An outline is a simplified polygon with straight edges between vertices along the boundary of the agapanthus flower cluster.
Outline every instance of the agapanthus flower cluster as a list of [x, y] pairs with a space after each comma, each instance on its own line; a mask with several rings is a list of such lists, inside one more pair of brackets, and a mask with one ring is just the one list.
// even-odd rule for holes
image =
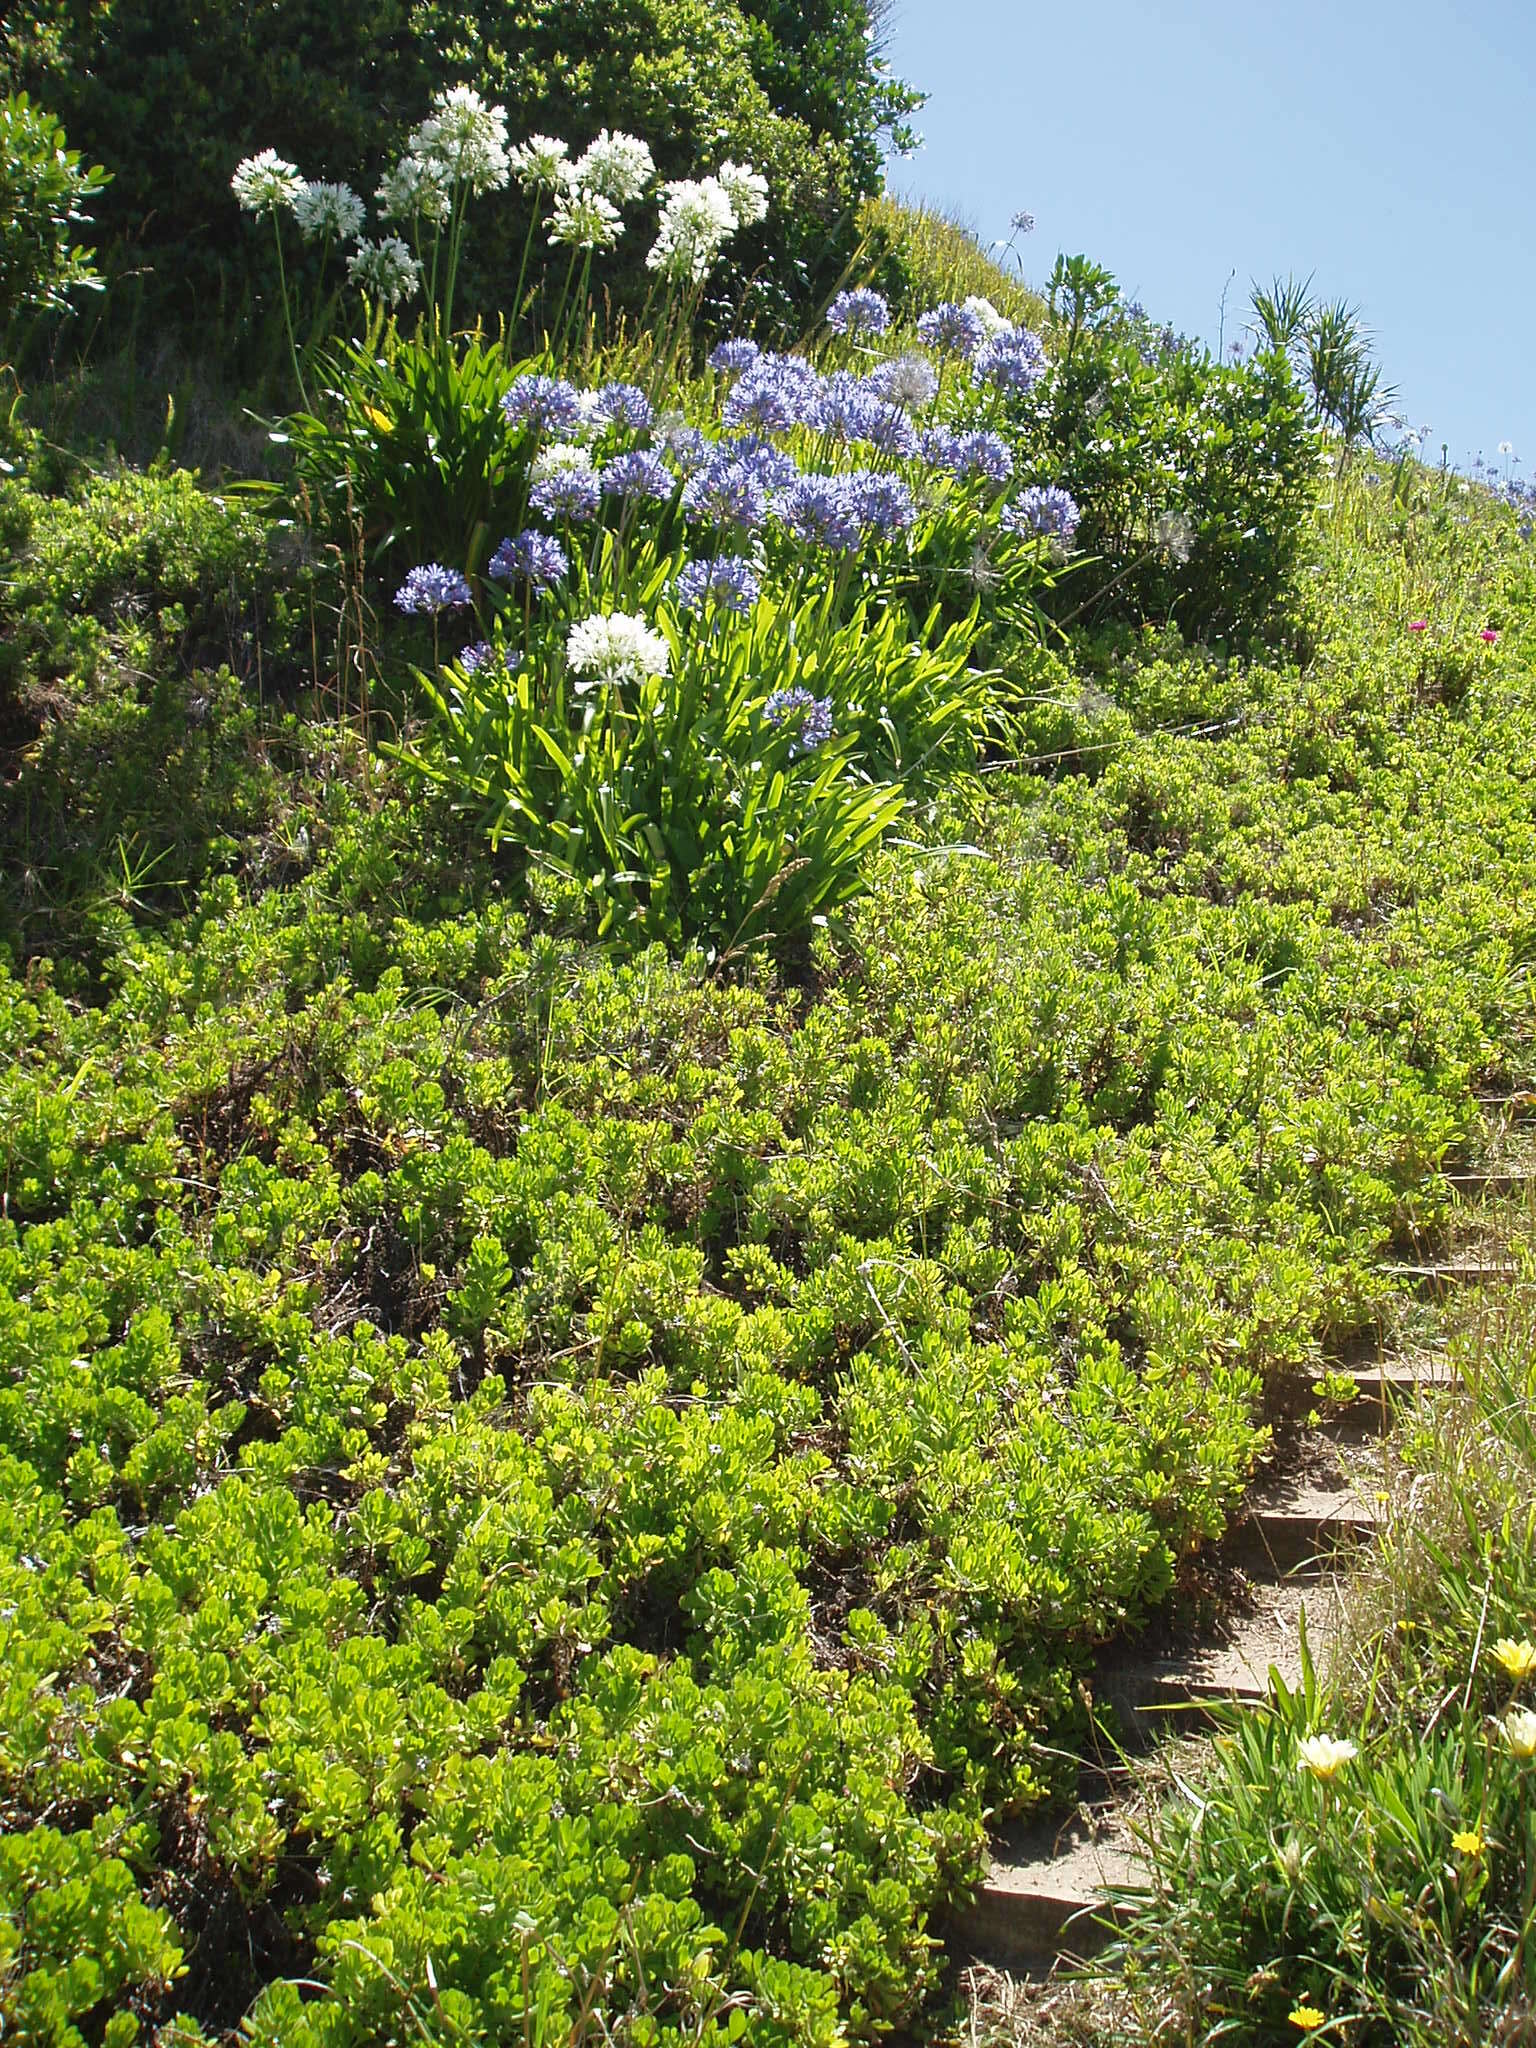
[[794, 458], [761, 435], [745, 434], [716, 444], [717, 460], [741, 467], [757, 477], [769, 492], [788, 486], [801, 474]]
[[446, 167], [436, 159], [406, 154], [381, 179], [375, 195], [383, 217], [409, 221], [424, 219], [440, 224], [448, 220], [452, 203], [452, 181]]
[[602, 194], [580, 186], [564, 186], [557, 191], [550, 219], [550, 246], [563, 246], [590, 251], [609, 249], [624, 231], [618, 208]]
[[1013, 473], [1013, 457], [1005, 438], [989, 430], [955, 430], [937, 426], [922, 436], [921, 455], [931, 466], [948, 472], [963, 480], [980, 478], [996, 486], [1006, 485]]
[[899, 405], [871, 396], [860, 413], [854, 439], [885, 454], [904, 459], [916, 456], [920, 446], [920, 436], [907, 414]]
[[661, 450], [682, 476], [690, 476], [712, 459], [715, 444], [679, 412], [662, 416], [656, 423], [656, 438]]
[[649, 450], [632, 450], [610, 461], [600, 472], [600, 488], [604, 495], [630, 500], [668, 501], [675, 487], [675, 478], [659, 455]]
[[309, 240], [324, 238], [342, 244], [355, 240], [359, 236], [366, 217], [364, 204], [357, 194], [344, 183], [307, 182], [293, 201], [293, 211], [302, 235]]
[[305, 182], [291, 162], [280, 157], [274, 149], [268, 149], [240, 161], [232, 175], [231, 186], [240, 208], [252, 212], [262, 212], [294, 207], [305, 188]]
[[767, 215], [768, 208], [768, 183], [766, 178], [748, 165], [740, 165], [728, 160], [721, 164], [716, 174], [717, 181], [727, 194], [739, 227], [753, 226]]
[[510, 176], [505, 109], [488, 105], [473, 88], [460, 84], [436, 95], [431, 114], [411, 132], [407, 153], [442, 164], [453, 182], [463, 182], [476, 197], [506, 185]]
[[1080, 509], [1068, 490], [1056, 485], [1034, 485], [1024, 488], [999, 517], [999, 524], [1007, 531], [1026, 537], [1048, 537], [1065, 545], [1072, 541], [1081, 518]]
[[655, 174], [655, 166], [650, 149], [643, 140], [624, 132], [612, 132], [605, 127], [569, 171], [570, 183], [619, 206], [639, 199]]
[[685, 612], [698, 613], [711, 604], [720, 610], [742, 615], [749, 613], [760, 595], [760, 578], [755, 565], [747, 558], [737, 555], [724, 555], [689, 563], [674, 580], [673, 594], [678, 607]]
[[635, 431], [644, 431], [653, 424], [654, 408], [649, 398], [639, 387], [628, 383], [614, 382], [602, 386], [595, 395], [594, 410], [599, 421]]
[[729, 430], [748, 429], [762, 433], [784, 432], [799, 424], [814, 424], [817, 408], [823, 394], [823, 381], [814, 366], [801, 357], [764, 353], [742, 373], [722, 406], [722, 424]]
[[691, 475], [684, 486], [681, 503], [685, 520], [691, 525], [706, 524], [737, 527], [749, 531], [761, 527], [767, 515], [769, 492], [767, 485], [749, 462], [712, 458]]
[[581, 522], [594, 518], [600, 507], [601, 487], [597, 474], [589, 467], [566, 465], [532, 483], [529, 495], [530, 507], [545, 518], [568, 522]]
[[539, 448], [530, 465], [530, 482], [539, 483], [569, 471], [578, 471], [591, 474], [595, 471], [593, 456], [588, 448], [576, 442], [550, 442]]
[[517, 378], [500, 401], [502, 411], [510, 424], [529, 428], [540, 434], [552, 431], [568, 431], [580, 423], [582, 416], [582, 395], [567, 380], [537, 373], [525, 373]]
[[835, 333], [842, 335], [868, 334], [877, 335], [887, 331], [890, 321], [890, 310], [887, 300], [877, 291], [867, 286], [841, 291], [832, 301], [826, 315], [827, 326]]
[[584, 681], [578, 683], [578, 690], [598, 684], [639, 683], [650, 675], [665, 676], [670, 668], [670, 648], [664, 637], [650, 628], [642, 615], [616, 613], [594, 616], [572, 625], [567, 638], [566, 655], [571, 673]]
[[569, 572], [570, 564], [565, 550], [557, 539], [535, 529], [526, 529], [515, 536], [504, 538], [494, 553], [488, 565], [488, 573], [493, 579], [504, 582], [522, 581], [539, 591], [547, 589], [564, 579]]
[[407, 244], [399, 237], [389, 235], [376, 242], [362, 241], [349, 260], [348, 275], [350, 281], [393, 307], [419, 290], [422, 282], [422, 266]]
[[508, 152], [508, 165], [510, 176], [521, 188], [534, 190], [559, 185], [569, 176], [568, 144], [561, 139], [542, 134], [536, 134]]
[[973, 376], [978, 383], [986, 382], [1001, 390], [1014, 393], [1028, 393], [1038, 382], [1046, 367], [1046, 357], [1039, 339], [1027, 330], [1010, 327], [1008, 331], [997, 335], [983, 346], [974, 359]]
[[466, 675], [473, 675], [493, 659], [494, 650], [488, 641], [483, 639], [466, 645], [459, 653], [458, 664]]
[[397, 608], [404, 614], [432, 614], [468, 606], [472, 600], [471, 589], [462, 573], [434, 562], [412, 568], [397, 592], [394, 601]]
[[929, 347], [957, 353], [966, 358], [973, 357], [989, 337], [989, 329], [980, 314], [969, 305], [961, 305], [954, 302], [942, 302], [919, 317], [917, 327], [919, 338]]
[[992, 340], [1015, 331], [1014, 324], [987, 297], [980, 295], [970, 295], [963, 301], [961, 310], [971, 315], [981, 324], [984, 340]]
[[664, 188], [658, 235], [647, 257], [647, 267], [674, 281], [691, 285], [703, 282], [725, 242], [737, 229], [738, 217], [726, 188], [716, 178], [671, 181]]
[[885, 362], [869, 374], [868, 387], [878, 396], [909, 411], [922, 411], [933, 401], [939, 389], [939, 378], [931, 363], [925, 356], [910, 351]]
[[770, 724], [781, 727], [794, 722], [798, 728], [788, 750], [791, 759], [798, 758], [830, 740], [833, 730], [833, 709], [830, 697], [820, 699], [801, 685], [773, 692], [764, 703], [764, 715]]
[[759, 359], [761, 351], [757, 343], [747, 338], [728, 338], [720, 342], [710, 351], [707, 361], [710, 368], [720, 373], [739, 374], [751, 368]]

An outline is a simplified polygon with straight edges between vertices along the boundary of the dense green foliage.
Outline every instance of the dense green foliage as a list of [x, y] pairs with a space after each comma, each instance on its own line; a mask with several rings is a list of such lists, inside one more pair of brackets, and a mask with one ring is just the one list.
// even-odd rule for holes
[[[1383, 1253], [1432, 1236], [1445, 1209], [1441, 1168], [1476, 1142], [1478, 1090], [1528, 1083], [1536, 738], [1524, 669], [1533, 569], [1507, 514], [1413, 472], [1334, 485], [1308, 546], [1307, 663], [1239, 663], [1129, 631], [1015, 663], [1015, 687], [1070, 761], [942, 795], [921, 846], [891, 848], [809, 958], [617, 956], [587, 949], [568, 885], [508, 865], [444, 803], [379, 764], [364, 788], [348, 730], [237, 694], [217, 642], [218, 592], [271, 574], [250, 518], [168, 473], [6, 497], [16, 701], [65, 700], [8, 789], [0, 1142], [0, 1641], [5, 1937], [0, 1998], [19, 2031], [69, 2044], [162, 2021], [165, 2047], [236, 2026], [270, 2043], [563, 2039], [589, 2012], [638, 2039], [830, 2041], [903, 2023], [936, 1979], [943, 1914], [978, 1868], [984, 1811], [1026, 1810], [1068, 1782], [1094, 1647], [1155, 1617], [1232, 1506], [1264, 1441], [1257, 1395], [1371, 1328], [1388, 1303]], [[106, 798], [132, 872], [93, 812], [148, 734], [170, 766]]]
[[84, 203], [100, 194], [107, 180], [102, 168], [83, 165], [79, 151], [68, 148], [62, 127], [55, 115], [33, 106], [24, 92], [0, 100], [0, 342], [6, 341], [23, 309], [55, 310], [69, 303], [70, 293], [101, 284], [83, 249], [74, 246], [75, 231], [88, 220]]
[[[149, 291], [161, 312], [207, 321], [211, 297], [225, 302], [227, 342], [248, 305], [247, 262], [230, 262], [235, 213], [228, 178], [242, 155], [273, 145], [314, 178], [345, 179], [366, 195], [437, 88], [466, 80], [506, 106], [515, 134], [555, 131], [580, 144], [604, 126], [635, 130], [650, 139], [664, 176], [691, 176], [706, 157], [747, 157], [770, 177], [775, 204], [741, 263], [755, 315], [798, 331], [852, 254], [857, 201], [879, 187], [882, 138], [917, 102], [880, 69], [868, 39], [866, 0], [824, 0], [813, 10], [723, 0], [269, 0], [258, 8], [202, 6], [190, 0], [22, 0], [0, 31], [0, 65], [62, 116], [73, 137], [115, 173], [101, 216], [117, 263], [152, 270]], [[512, 193], [490, 205], [474, 261], [475, 303], [489, 311], [503, 306], [512, 287], [527, 217]], [[638, 250], [612, 281], [620, 299], [641, 279]]]

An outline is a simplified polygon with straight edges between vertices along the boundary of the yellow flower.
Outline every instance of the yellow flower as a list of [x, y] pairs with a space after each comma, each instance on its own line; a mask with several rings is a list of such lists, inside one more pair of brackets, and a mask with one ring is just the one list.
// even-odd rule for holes
[[1319, 1779], [1327, 1782], [1333, 1780], [1343, 1768], [1358, 1755], [1357, 1746], [1351, 1742], [1324, 1735], [1315, 1735], [1305, 1739], [1299, 1744], [1298, 1769], [1306, 1770]]
[[1530, 1759], [1536, 1756], [1536, 1713], [1527, 1709], [1511, 1708], [1503, 1719], [1503, 1733], [1508, 1746], [1517, 1758]]
[[1508, 1638], [1499, 1638], [1493, 1646], [1493, 1654], [1510, 1678], [1518, 1684], [1536, 1672], [1536, 1645], [1527, 1640], [1515, 1641]]
[[1483, 1847], [1482, 1837], [1475, 1829], [1455, 1832], [1452, 1837], [1452, 1847], [1463, 1855], [1474, 1857], [1480, 1855]]
[[1304, 2003], [1294, 2007], [1288, 2016], [1291, 2024], [1301, 2029], [1309, 2032], [1323, 2025], [1327, 2017], [1325, 2011]]

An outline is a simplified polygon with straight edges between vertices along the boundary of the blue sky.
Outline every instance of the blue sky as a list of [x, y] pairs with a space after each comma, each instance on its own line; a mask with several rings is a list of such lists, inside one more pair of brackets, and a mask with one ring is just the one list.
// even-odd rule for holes
[[1360, 304], [1406, 412], [1463, 466], [1510, 438], [1530, 475], [1536, 459], [1536, 0], [1396, 0], [1049, 0], [896, 0], [888, 48], [893, 70], [931, 95], [917, 122], [925, 147], [888, 167], [892, 190], [958, 212], [987, 241], [1007, 234], [1010, 215], [1027, 208], [1038, 224], [1022, 247], [1026, 277], [1040, 282], [1060, 248], [1107, 264], [1150, 313], [1215, 345], [1228, 273], [1227, 339], [1244, 323], [1250, 279], [1315, 272], [1319, 291]]

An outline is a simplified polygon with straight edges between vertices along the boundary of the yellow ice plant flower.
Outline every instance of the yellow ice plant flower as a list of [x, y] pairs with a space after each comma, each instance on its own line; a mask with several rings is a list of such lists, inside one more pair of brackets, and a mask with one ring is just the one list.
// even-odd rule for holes
[[1305, 1770], [1324, 1782], [1331, 1782], [1345, 1766], [1354, 1760], [1358, 1754], [1357, 1745], [1345, 1739], [1337, 1739], [1327, 1735], [1314, 1735], [1302, 1740], [1298, 1747], [1298, 1769]]
[[1493, 1655], [1511, 1679], [1518, 1683], [1532, 1676], [1536, 1671], [1536, 1645], [1527, 1640], [1515, 1641], [1508, 1638], [1500, 1638], [1493, 1644]]
[[1458, 1853], [1471, 1857], [1480, 1856], [1483, 1846], [1483, 1841], [1479, 1832], [1474, 1829], [1455, 1832], [1452, 1837], [1452, 1846]]
[[1326, 2022], [1327, 2014], [1319, 2008], [1302, 2002], [1292, 2009], [1288, 2016], [1290, 2023], [1302, 2030], [1310, 2032], [1320, 2027]]
[[1516, 1757], [1526, 1761], [1536, 1756], [1536, 1712], [1520, 1708], [1510, 1708], [1502, 1723], [1505, 1742]]

